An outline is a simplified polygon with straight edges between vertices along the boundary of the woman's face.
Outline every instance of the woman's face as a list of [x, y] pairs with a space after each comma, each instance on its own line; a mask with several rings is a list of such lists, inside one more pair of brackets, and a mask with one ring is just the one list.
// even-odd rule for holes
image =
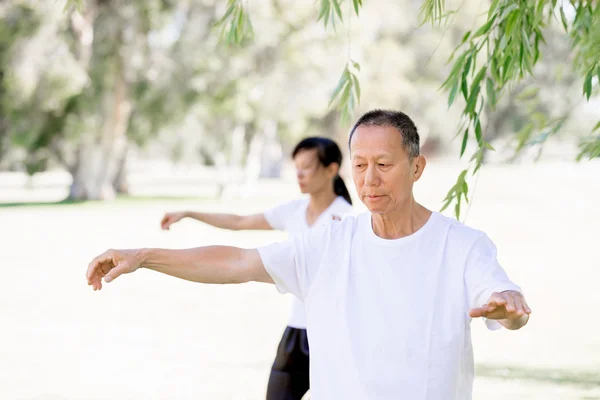
[[332, 180], [336, 172], [333, 170], [334, 164], [332, 164], [328, 167], [324, 167], [319, 161], [317, 153], [317, 149], [306, 149], [298, 152], [294, 158], [294, 163], [296, 168], [298, 184], [302, 193], [312, 194], [332, 187]]

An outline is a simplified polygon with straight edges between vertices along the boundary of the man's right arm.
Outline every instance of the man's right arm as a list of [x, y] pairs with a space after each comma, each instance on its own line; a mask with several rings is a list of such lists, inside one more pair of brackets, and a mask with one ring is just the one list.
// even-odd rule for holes
[[96, 290], [102, 289], [102, 280], [108, 283], [125, 273], [131, 273], [141, 267], [149, 269], [179, 278], [196, 282], [217, 284], [250, 282], [251, 281], [273, 283], [273, 281], [265, 269], [259, 252], [255, 249], [245, 249], [228, 246], [209, 246], [196, 248], [179, 250], [161, 249], [109, 250], [97, 257], [89, 264], [86, 276], [89, 284]]

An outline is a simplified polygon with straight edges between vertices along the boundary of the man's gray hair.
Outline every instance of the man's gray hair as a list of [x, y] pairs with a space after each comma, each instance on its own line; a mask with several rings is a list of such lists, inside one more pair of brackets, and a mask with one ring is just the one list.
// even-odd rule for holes
[[370, 126], [388, 126], [393, 127], [402, 135], [402, 145], [404, 149], [408, 154], [411, 159], [418, 156], [420, 153], [419, 134], [416, 126], [409, 116], [403, 113], [398, 111], [375, 109], [361, 116], [352, 129], [350, 133], [348, 144], [350, 146], [353, 134], [360, 125]]

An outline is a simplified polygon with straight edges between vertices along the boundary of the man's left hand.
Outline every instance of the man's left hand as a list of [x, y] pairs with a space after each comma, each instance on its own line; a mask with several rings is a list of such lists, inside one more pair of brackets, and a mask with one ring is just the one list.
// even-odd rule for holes
[[523, 295], [519, 291], [508, 290], [510, 291], [496, 292], [491, 295], [487, 303], [481, 307], [471, 309], [469, 315], [474, 318], [482, 317], [497, 320], [503, 325], [509, 329], [517, 329], [523, 326], [527, 321], [531, 310], [527, 304]]

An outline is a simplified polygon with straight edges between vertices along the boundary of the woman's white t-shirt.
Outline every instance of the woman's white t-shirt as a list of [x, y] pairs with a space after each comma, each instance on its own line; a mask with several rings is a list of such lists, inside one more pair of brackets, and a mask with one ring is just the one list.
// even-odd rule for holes
[[[345, 399], [352, 400], [471, 400], [474, 371], [469, 309], [485, 304], [493, 292], [521, 289], [511, 282], [497, 260], [495, 246], [485, 234], [434, 212], [425, 226], [410, 236], [394, 240], [381, 239], [373, 232], [370, 213], [346, 217], [343, 221], [312, 229], [288, 241], [269, 245], [258, 249], [265, 267], [281, 292], [291, 292], [305, 302], [311, 354], [310, 359], [311, 398], [315, 400]], [[488, 328], [499, 328], [497, 321], [487, 320]]]
[[[309, 202], [308, 197], [291, 201], [275, 207], [269, 210], [264, 213], [265, 218], [271, 227], [278, 230], [286, 231], [289, 235], [294, 236], [302, 234], [311, 228], [326, 224], [336, 218], [341, 219], [353, 211], [352, 206], [342, 197], [338, 196], [332, 203], [317, 219], [310, 227], [307, 222], [307, 209]], [[288, 326], [295, 328], [302, 329], [306, 329], [306, 318], [304, 304], [295, 296], [293, 296], [289, 322]]]

